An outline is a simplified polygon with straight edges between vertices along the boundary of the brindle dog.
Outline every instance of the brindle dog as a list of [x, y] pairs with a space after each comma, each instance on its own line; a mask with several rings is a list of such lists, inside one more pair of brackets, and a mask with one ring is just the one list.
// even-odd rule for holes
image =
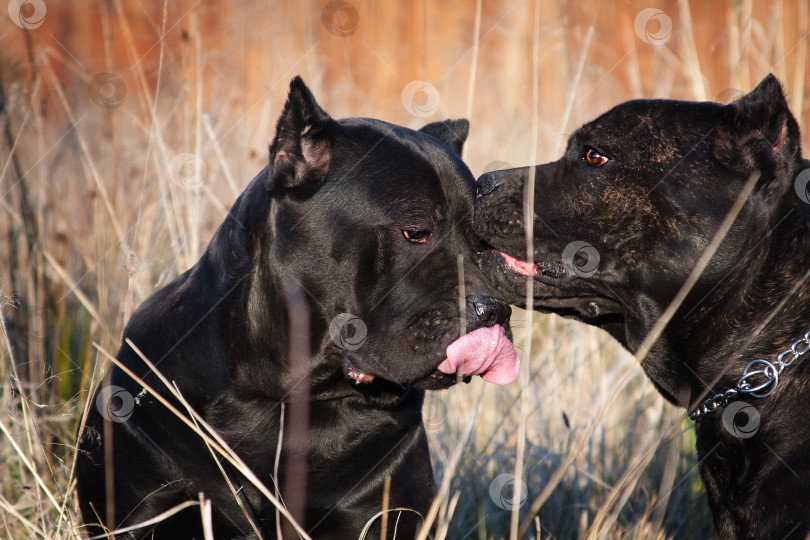
[[[530, 266], [524, 241], [523, 193], [529, 167], [495, 172], [479, 177], [475, 230], [492, 248], [483, 254], [486, 272], [513, 304], [524, 305], [527, 273], [534, 274], [533, 309], [567, 316], [603, 328], [634, 353], [686, 281], [752, 175], [760, 175], [722, 243], [642, 363], [648, 377], [669, 401], [701, 416], [695, 427], [700, 466], [719, 535], [723, 538], [805, 538], [810, 532], [810, 424], [802, 412], [810, 399], [810, 363], [800, 358], [785, 368], [793, 353], [776, 358], [810, 330], [810, 206], [805, 188], [810, 175], [810, 162], [801, 158], [799, 129], [777, 80], [769, 75], [750, 93], [728, 105], [665, 100], [639, 100], [623, 103], [572, 133], [562, 159], [535, 167], [533, 261]], [[749, 361], [766, 359], [747, 368], [754, 375], [739, 383]], [[758, 395], [773, 393], [760, 399], [749, 392], [761, 385]]]

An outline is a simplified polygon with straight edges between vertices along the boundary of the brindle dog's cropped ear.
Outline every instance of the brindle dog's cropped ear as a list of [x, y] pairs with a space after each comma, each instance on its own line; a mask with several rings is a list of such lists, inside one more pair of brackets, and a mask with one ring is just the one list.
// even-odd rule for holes
[[780, 82], [770, 73], [759, 84], [754, 90], [721, 109], [721, 117], [714, 143], [714, 152], [718, 160], [726, 166], [744, 175], [750, 175], [756, 168], [762, 172], [762, 181], [767, 182], [774, 178], [785, 178], [791, 174], [799, 155], [799, 127], [789, 109]]
[[330, 165], [332, 150], [332, 139], [335, 122], [317, 103], [311, 92], [300, 77], [296, 76], [291, 82], [289, 94], [282, 113], [278, 121], [276, 135], [270, 147], [270, 169], [265, 186], [271, 191], [277, 192], [315, 182], [319, 183], [325, 177]]
[[469, 122], [467, 119], [447, 120], [440, 122], [431, 123], [418, 130], [432, 136], [445, 144], [454, 150], [457, 155], [461, 156], [464, 143], [466, 142], [469, 130]]

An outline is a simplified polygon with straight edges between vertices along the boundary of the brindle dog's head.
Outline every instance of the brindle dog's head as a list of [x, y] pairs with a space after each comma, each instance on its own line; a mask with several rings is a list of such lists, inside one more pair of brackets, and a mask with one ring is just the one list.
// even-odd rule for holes
[[[488, 173], [479, 178], [475, 223], [476, 233], [493, 248], [483, 254], [485, 272], [514, 305], [525, 305], [527, 274], [534, 274], [533, 308], [565, 315], [605, 329], [630, 350], [634, 352], [687, 279], [753, 172], [760, 171], [759, 181], [730, 230], [668, 328], [643, 364], [648, 374], [666, 397], [687, 407], [691, 382], [702, 367], [680, 365], [680, 359], [691, 356], [680, 348], [707, 346], [711, 336], [699, 336], [706, 317], [734, 317], [723, 309], [738, 305], [734, 295], [748, 285], [753, 268], [771, 244], [762, 240], [786, 213], [803, 205], [794, 192], [794, 179], [800, 166], [798, 126], [790, 112], [778, 81], [769, 75], [755, 90], [729, 105], [667, 100], [639, 100], [623, 103], [572, 133], [564, 155], [553, 163]], [[525, 264], [524, 186], [532, 169], [535, 175], [532, 265]]]

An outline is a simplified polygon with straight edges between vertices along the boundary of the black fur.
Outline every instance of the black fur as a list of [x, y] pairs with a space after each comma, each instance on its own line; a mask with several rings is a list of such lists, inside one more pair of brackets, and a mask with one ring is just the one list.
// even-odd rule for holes
[[[691, 411], [707, 398], [734, 386], [747, 362], [761, 357], [772, 361], [810, 328], [810, 284], [803, 280], [810, 265], [810, 207], [797, 196], [793, 182], [810, 163], [800, 157], [799, 129], [776, 78], [768, 76], [750, 93], [728, 105], [661, 100], [640, 100], [623, 103], [572, 133], [562, 159], [534, 167], [536, 174], [533, 258], [538, 262], [533, 294], [535, 310], [554, 312], [603, 328], [634, 353], [691, 272], [753, 172], [762, 174], [727, 236], [698, 281], [643, 362], [644, 371], [668, 400]], [[743, 439], [724, 427], [721, 409], [696, 424], [698, 457], [718, 532], [722, 538], [805, 538], [810, 532], [810, 426], [803, 413], [810, 396], [810, 364], [801, 361], [785, 370], [776, 391], [768, 398], [741, 397], [756, 409], [761, 421], [755, 435]], [[492, 172], [478, 179], [475, 231], [494, 248], [484, 254], [486, 272], [512, 303], [523, 305], [527, 278], [509, 268], [500, 252], [524, 259], [523, 188], [529, 168]], [[592, 275], [579, 275], [574, 269], [587, 265], [587, 252], [565, 262], [561, 253], [573, 241], [588, 242], [599, 255], [599, 265]], [[609, 159], [599, 167], [584, 158], [590, 148]], [[747, 425], [747, 417], [733, 420]]]
[[[422, 133], [370, 119], [334, 120], [320, 108], [300, 78], [295, 78], [280, 120], [267, 167], [242, 192], [197, 265], [148, 298], [133, 315], [124, 333], [178, 389], [272, 491], [276, 482], [291, 510], [302, 504], [302, 525], [313, 538], [358, 538], [363, 527], [382, 507], [384, 478], [392, 477], [389, 508], [410, 508], [425, 516], [436, 490], [421, 414], [423, 389], [442, 389], [454, 384], [457, 378], [436, 371], [448, 345], [459, 335], [457, 257], [464, 257], [468, 329], [508, 323], [509, 307], [470, 263], [479, 245], [472, 229], [474, 179], [457, 154], [467, 134], [467, 120], [430, 124]], [[134, 397], [134, 410], [126, 421], [108, 423], [113, 433], [112, 463], [105, 462], [104, 419], [98, 407], [92, 407], [79, 443], [78, 491], [85, 523], [105, 522], [110, 529], [141, 522], [203, 493], [212, 502], [214, 531], [217, 538], [251, 538], [256, 536], [201, 439], [121, 370], [115, 366], [103, 386], [117, 385]], [[224, 460], [220, 459], [242, 502], [264, 538], [276, 537], [275, 509], [257, 489]], [[196, 506], [154, 527], [136, 530], [133, 536], [153, 538], [202, 538], [200, 511]], [[352, 314], [364, 322], [367, 334], [360, 347], [343, 347], [330, 334], [330, 325], [340, 314]], [[168, 399], [171, 394], [129, 346], [123, 343], [117, 358]], [[414, 512], [391, 515], [389, 535], [398, 519], [398, 538], [412, 537], [422, 521]], [[308, 328], [296, 357], [305, 361], [290, 363], [290, 325], [302, 323]], [[287, 404], [279, 476], [273, 477], [283, 403]], [[105, 471], [114, 474], [113, 519], [105, 493]], [[402, 230], [431, 231], [426, 243], [410, 243]], [[353, 385], [352, 368], [376, 377], [369, 383]], [[379, 519], [368, 537], [379, 536]], [[481, 303], [493, 306], [491, 312], [481, 312]]]

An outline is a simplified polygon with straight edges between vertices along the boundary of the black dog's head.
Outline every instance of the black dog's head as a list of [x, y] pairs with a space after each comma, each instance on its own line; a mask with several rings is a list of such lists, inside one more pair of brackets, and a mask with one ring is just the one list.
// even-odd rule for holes
[[[274, 321], [287, 320], [288, 299], [278, 293], [291, 283], [302, 291], [308, 313], [313, 391], [327, 389], [340, 378], [354, 382], [432, 388], [447, 387], [457, 380], [455, 372], [462, 360], [467, 363], [460, 375], [479, 373], [505, 384], [515, 377], [516, 356], [506, 336], [510, 310], [503, 297], [483, 281], [473, 256], [481, 247], [472, 229], [474, 179], [458, 155], [469, 131], [466, 119], [430, 124], [418, 132], [372, 119], [335, 120], [323, 111], [299, 77], [294, 80], [270, 150], [270, 163], [245, 194], [263, 190], [270, 195], [265, 206], [237, 201], [232, 214], [249, 234], [248, 245], [254, 268], [251, 278], [248, 339], [256, 348], [276, 352], [275, 357], [286, 357], [288, 344], [283, 337], [287, 328], [270, 329]], [[476, 339], [493, 341], [497, 347], [475, 352]], [[477, 371], [471, 368], [473, 352], [480, 357]], [[460, 334], [471, 333], [458, 343]]]
[[[487, 275], [514, 304], [525, 305], [526, 275], [534, 275], [533, 308], [572, 317], [603, 328], [634, 352], [689, 275], [755, 169], [762, 175], [735, 223], [670, 326], [680, 337], [697, 331], [703, 316], [715, 309], [726, 291], [714, 289], [731, 274], [753, 271], [738, 264], [751, 249], [766, 250], [769, 244], [759, 242], [782, 215], [773, 211], [778, 205], [802, 205], [793, 192], [793, 181], [799, 165], [798, 128], [776, 79], [770, 75], [751, 93], [728, 105], [665, 100], [640, 100], [623, 103], [572, 133], [563, 158], [548, 164], [489, 173], [479, 178], [474, 229], [493, 248], [483, 255]], [[684, 383], [692, 377], [680, 367], [666, 365], [664, 349], [679, 346], [668, 342], [666, 333], [647, 358], [645, 369], [667, 398], [684, 404], [689, 396]], [[524, 187], [532, 171], [534, 175], [533, 265], [525, 263]], [[711, 290], [711, 300], [699, 302]], [[741, 283], [734, 276], [727, 283]]]

